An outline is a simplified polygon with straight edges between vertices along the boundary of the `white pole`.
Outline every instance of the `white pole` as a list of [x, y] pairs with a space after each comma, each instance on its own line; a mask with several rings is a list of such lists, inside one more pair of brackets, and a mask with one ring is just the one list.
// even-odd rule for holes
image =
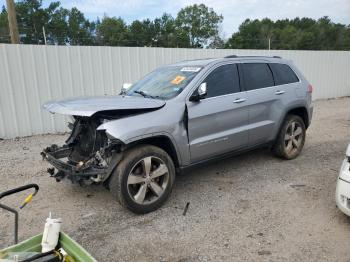
[[46, 34], [45, 33], [45, 29], [43, 25], [42, 29], [43, 31], [44, 41], [45, 45], [47, 45]]
[[271, 38], [269, 38], [268, 41], [268, 48], [270, 51], [271, 47]]

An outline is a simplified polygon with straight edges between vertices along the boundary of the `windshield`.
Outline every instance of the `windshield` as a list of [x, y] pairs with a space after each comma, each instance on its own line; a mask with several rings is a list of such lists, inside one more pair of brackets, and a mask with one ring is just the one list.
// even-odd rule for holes
[[145, 77], [134, 84], [132, 86], [125, 94], [132, 96], [137, 95], [141, 95], [145, 97], [165, 99], [169, 99], [174, 97], [181, 93], [187, 85], [197, 74], [201, 69], [200, 67], [194, 67], [172, 66], [168, 66], [159, 68], [147, 75]]

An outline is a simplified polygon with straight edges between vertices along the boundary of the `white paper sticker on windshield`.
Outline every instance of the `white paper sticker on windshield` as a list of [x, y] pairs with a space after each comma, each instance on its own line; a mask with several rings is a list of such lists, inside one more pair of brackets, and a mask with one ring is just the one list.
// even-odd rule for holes
[[185, 67], [183, 68], [179, 71], [186, 72], [197, 72], [201, 70], [201, 68], [199, 67]]

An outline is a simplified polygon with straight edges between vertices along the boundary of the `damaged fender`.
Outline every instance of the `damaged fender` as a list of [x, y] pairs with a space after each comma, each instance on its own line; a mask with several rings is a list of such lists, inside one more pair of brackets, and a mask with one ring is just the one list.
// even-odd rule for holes
[[106, 134], [121, 141], [126, 145], [136, 141], [151, 137], [162, 136], [168, 137], [172, 142], [176, 150], [178, 159], [179, 159], [180, 163], [186, 164], [190, 159], [188, 147], [187, 129], [182, 127], [186, 126], [185, 120], [185, 104], [181, 107], [168, 107], [166, 106], [158, 110], [115, 120], [108, 121], [99, 126], [96, 130], [105, 130]]

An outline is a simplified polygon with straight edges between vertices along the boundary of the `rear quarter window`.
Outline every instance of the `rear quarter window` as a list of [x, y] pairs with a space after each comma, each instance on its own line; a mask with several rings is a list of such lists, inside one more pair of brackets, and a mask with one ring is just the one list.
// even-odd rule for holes
[[275, 81], [275, 85], [280, 85], [292, 83], [299, 82], [299, 79], [294, 72], [289, 66], [285, 64], [271, 63], [269, 65], [273, 73]]
[[244, 85], [246, 90], [253, 90], [268, 87], [274, 86], [274, 81], [272, 73], [269, 67], [266, 63], [246, 63], [242, 64], [243, 73]]

